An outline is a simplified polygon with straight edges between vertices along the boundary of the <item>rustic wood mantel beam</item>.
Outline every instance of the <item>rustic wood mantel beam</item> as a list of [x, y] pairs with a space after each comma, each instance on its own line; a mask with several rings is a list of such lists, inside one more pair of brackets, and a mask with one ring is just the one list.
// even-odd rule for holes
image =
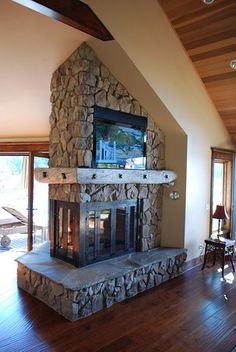
[[13, 0], [16, 2], [31, 9], [36, 11], [49, 17], [64, 23], [79, 30], [99, 39], [105, 41], [111, 40], [114, 38], [112, 36], [103, 24], [87, 4], [85, 4], [79, 0]]
[[36, 168], [35, 171], [35, 176], [37, 181], [45, 183], [54, 184], [72, 184], [76, 183], [81, 184], [126, 184], [130, 183], [141, 184], [170, 184], [177, 179], [177, 175], [174, 171], [166, 170], [135, 170], [113, 169], [103, 169], [81, 168]]

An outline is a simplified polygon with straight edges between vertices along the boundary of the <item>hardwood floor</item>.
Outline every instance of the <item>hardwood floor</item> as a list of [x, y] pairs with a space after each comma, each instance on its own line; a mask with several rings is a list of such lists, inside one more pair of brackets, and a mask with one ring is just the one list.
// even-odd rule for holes
[[136, 297], [115, 305], [110, 308], [78, 322], [71, 323], [43, 304], [26, 293], [18, 289], [16, 283], [16, 266], [13, 260], [18, 254], [14, 251], [0, 251], [0, 352], [22, 351], [27, 352], [57, 351], [68, 352], [74, 351], [89, 352], [162, 352], [166, 351], [171, 352], [230, 352], [236, 344], [236, 275], [226, 268], [226, 281], [221, 281], [221, 274], [218, 270], [218, 264], [213, 268], [206, 267], [202, 272], [198, 266], [175, 279]]

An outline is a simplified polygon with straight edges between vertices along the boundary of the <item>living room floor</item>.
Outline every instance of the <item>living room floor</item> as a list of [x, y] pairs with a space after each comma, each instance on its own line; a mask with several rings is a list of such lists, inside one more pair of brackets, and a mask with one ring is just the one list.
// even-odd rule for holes
[[222, 281], [218, 263], [214, 268], [210, 264], [202, 271], [199, 265], [190, 270], [186, 271], [183, 275], [124, 302], [116, 304], [110, 308], [97, 313], [83, 320], [73, 323], [66, 320], [44, 304], [23, 291], [17, 288], [15, 258], [23, 254], [16, 251], [0, 251], [0, 352], [54, 351], [113, 352], [149, 352], [153, 351], [184, 352], [231, 352], [236, 345], [236, 274], [231, 272], [231, 266], [225, 270], [225, 281]]

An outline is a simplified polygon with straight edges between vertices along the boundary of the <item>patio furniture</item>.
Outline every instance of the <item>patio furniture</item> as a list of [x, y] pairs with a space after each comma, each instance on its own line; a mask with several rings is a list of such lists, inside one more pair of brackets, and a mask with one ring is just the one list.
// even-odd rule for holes
[[10, 237], [8, 236], [9, 234], [20, 233], [26, 233], [27, 231], [27, 224], [24, 223], [18, 219], [14, 218], [7, 218], [5, 219], [0, 219], [0, 235], [2, 236], [0, 240], [1, 246], [6, 247], [10, 245], [11, 241]]
[[[19, 233], [27, 233], [28, 225], [28, 218], [16, 209], [12, 207], [8, 206], [2, 206], [2, 210], [3, 209], [11, 215], [14, 217], [12, 218], [4, 219], [0, 220], [0, 232], [2, 236], [1, 238], [1, 242], [0, 242], [3, 247], [6, 247], [10, 245], [11, 241], [11, 240], [8, 235], [10, 234]], [[46, 240], [46, 229], [47, 227], [35, 224], [33, 225], [35, 231], [39, 230], [41, 231], [42, 241]]]

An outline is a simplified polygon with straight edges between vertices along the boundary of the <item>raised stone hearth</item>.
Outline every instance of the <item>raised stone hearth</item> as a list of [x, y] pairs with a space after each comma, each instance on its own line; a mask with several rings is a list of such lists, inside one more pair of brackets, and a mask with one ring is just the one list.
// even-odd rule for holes
[[66, 318], [73, 321], [86, 317], [94, 313], [126, 299], [134, 296], [146, 290], [154, 287], [181, 274], [183, 270], [183, 265], [186, 258], [186, 250], [173, 248], [164, 248], [154, 249], [148, 252], [139, 252], [112, 259], [77, 269], [71, 265], [49, 256], [47, 247], [46, 250], [34, 251], [17, 259], [18, 265], [18, 286], [42, 301], [62, 315]]

